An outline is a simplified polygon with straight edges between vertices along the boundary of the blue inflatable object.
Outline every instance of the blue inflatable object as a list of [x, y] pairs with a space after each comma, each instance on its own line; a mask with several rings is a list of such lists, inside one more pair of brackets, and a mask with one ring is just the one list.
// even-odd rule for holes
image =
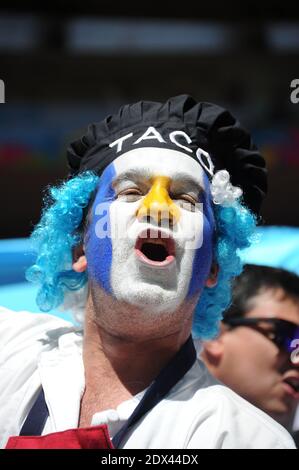
[[33, 253], [30, 253], [30, 245], [29, 239], [25, 238], [17, 239], [0, 240], [0, 285], [25, 282], [25, 269], [34, 262], [35, 257]]
[[[13, 310], [18, 311], [25, 310], [34, 313], [41, 313], [36, 304], [35, 300], [37, 293], [37, 286], [30, 283], [25, 280], [25, 270], [35, 261], [35, 255], [30, 251], [31, 247], [29, 239], [25, 238], [19, 239], [0, 240], [0, 305]], [[74, 321], [70, 312], [52, 311], [51, 314], [72, 322]]]
[[258, 228], [257, 233], [257, 242], [247, 249], [242, 252], [241, 256], [244, 262], [254, 264], [263, 265], [282, 268], [293, 272], [299, 276], [299, 228], [282, 226], [266, 226]]

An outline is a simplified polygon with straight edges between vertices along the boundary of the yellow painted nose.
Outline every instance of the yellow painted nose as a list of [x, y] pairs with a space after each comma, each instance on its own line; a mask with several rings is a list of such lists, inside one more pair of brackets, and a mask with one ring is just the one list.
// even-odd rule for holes
[[170, 178], [165, 176], [158, 176], [152, 179], [153, 183], [151, 188], [149, 192], [143, 200], [141, 206], [137, 209], [136, 215], [138, 219], [144, 217], [148, 216], [153, 217], [156, 221], [160, 223], [162, 219], [170, 219], [173, 225], [179, 220], [180, 216], [180, 211], [176, 204], [172, 200], [169, 195]]

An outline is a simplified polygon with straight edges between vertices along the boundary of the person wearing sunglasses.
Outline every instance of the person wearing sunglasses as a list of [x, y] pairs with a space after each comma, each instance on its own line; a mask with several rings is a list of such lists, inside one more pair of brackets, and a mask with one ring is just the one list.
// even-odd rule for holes
[[299, 276], [285, 270], [266, 266], [246, 265], [242, 274], [234, 281], [231, 307], [225, 312], [219, 336], [214, 340], [205, 342], [202, 351], [202, 357], [208, 368], [213, 375], [240, 395], [267, 413], [290, 431], [292, 431], [295, 413], [299, 402]]

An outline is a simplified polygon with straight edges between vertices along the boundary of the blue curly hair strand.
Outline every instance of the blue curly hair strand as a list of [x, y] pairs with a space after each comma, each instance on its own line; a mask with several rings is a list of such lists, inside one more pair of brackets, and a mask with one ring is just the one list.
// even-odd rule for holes
[[[41, 220], [32, 233], [31, 238], [37, 257], [35, 264], [26, 270], [26, 279], [40, 285], [36, 300], [41, 311], [47, 312], [61, 305], [64, 301], [65, 294], [70, 291], [77, 291], [87, 283], [87, 273], [77, 273], [72, 268], [72, 249], [82, 241], [82, 234], [79, 229], [83, 221], [84, 211], [88, 206], [92, 195], [99, 184], [100, 178], [92, 172], [86, 172], [65, 182], [59, 187], [54, 187], [50, 189], [51, 202], [46, 204]], [[232, 206], [226, 207], [214, 204], [217, 237], [214, 249], [214, 261], [218, 264], [219, 268], [217, 285], [213, 287], [205, 287], [201, 295], [195, 310], [192, 333], [195, 338], [209, 339], [218, 334], [218, 325], [222, 317], [222, 312], [229, 306], [231, 298], [231, 279], [242, 272], [242, 263], [238, 252], [251, 244], [256, 225], [256, 220], [253, 214], [241, 203], [235, 202]]]
[[216, 222], [217, 239], [214, 249], [214, 260], [217, 264], [219, 268], [217, 283], [214, 287], [205, 287], [201, 295], [198, 303], [195, 309], [192, 332], [194, 337], [207, 340], [215, 337], [218, 333], [219, 323], [222, 318], [222, 313], [229, 307], [231, 300], [231, 283], [234, 277], [241, 273], [243, 266], [241, 259], [239, 255], [239, 250], [249, 247], [252, 242], [256, 226], [256, 218], [246, 207], [238, 202], [235, 202], [232, 206], [226, 207], [219, 205], [214, 205], [214, 210]]

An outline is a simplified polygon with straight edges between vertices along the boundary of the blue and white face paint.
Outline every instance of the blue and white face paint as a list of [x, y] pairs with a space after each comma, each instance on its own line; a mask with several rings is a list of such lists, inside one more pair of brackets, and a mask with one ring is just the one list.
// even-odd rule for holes
[[208, 178], [201, 166], [187, 155], [175, 150], [150, 147], [131, 150], [116, 158], [103, 172], [92, 210], [92, 219], [88, 232], [85, 245], [89, 278], [94, 286], [98, 285], [116, 299], [152, 312], [174, 311], [187, 299], [201, 292], [210, 271], [213, 254], [214, 219]]

